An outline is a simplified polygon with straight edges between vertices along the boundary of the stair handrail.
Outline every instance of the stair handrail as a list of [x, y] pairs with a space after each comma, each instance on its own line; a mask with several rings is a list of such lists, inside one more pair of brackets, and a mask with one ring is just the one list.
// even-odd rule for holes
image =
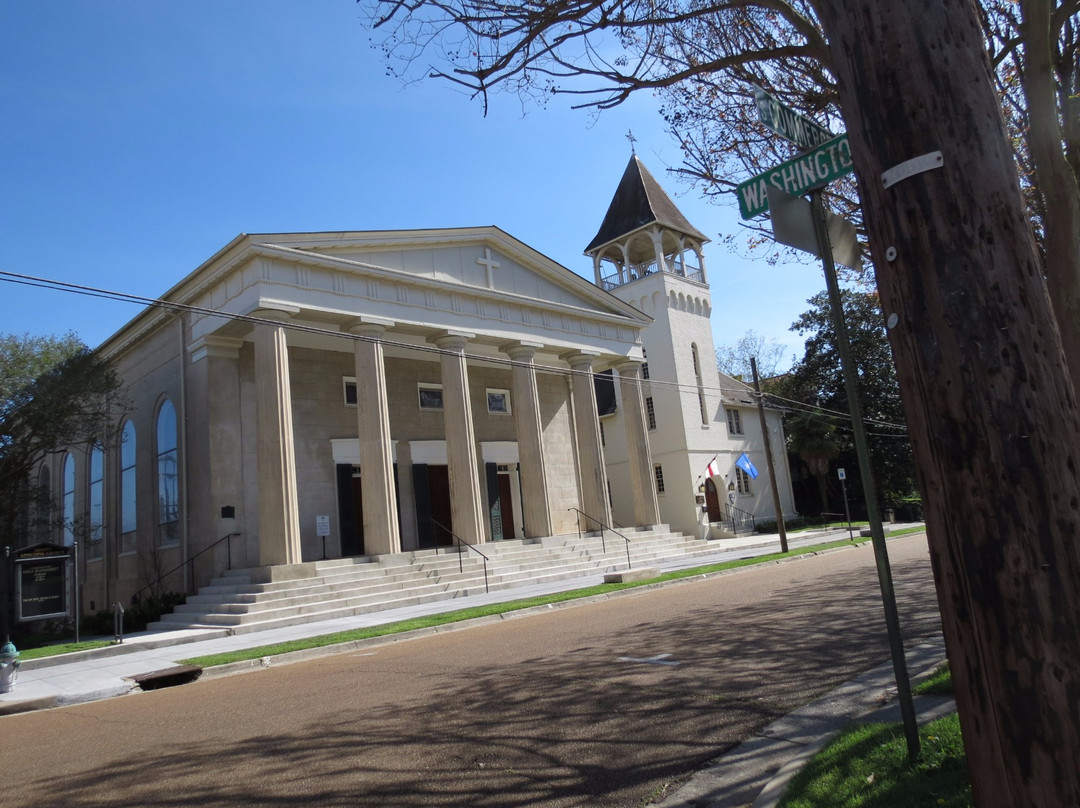
[[474, 545], [463, 539], [447, 527], [433, 518], [429, 518], [432, 524], [440, 528], [450, 535], [455, 541], [458, 550], [459, 572], [463, 572], [462, 554], [459, 547], [464, 546], [470, 550], [480, 555], [484, 563], [485, 593], [489, 592], [488, 575], [488, 567], [489, 557], [479, 550]]
[[[568, 511], [574, 511], [601, 526], [600, 531], [603, 551], [606, 553], [606, 542], [604, 538], [604, 534], [605, 528], [624, 540], [627, 558], [628, 569], [632, 569], [630, 550], [631, 540], [611, 526], [575, 507], [569, 507]], [[578, 534], [581, 539], [581, 527], [579, 521]]]
[[138, 590], [131, 596], [130, 603], [133, 604], [138, 603], [138, 596], [143, 592], [155, 586], [175, 572], [194, 562], [200, 556], [214, 548], [223, 542], [228, 542], [227, 547], [227, 569], [231, 569], [231, 538], [243, 535], [237, 531], [226, 535], [197, 553], [196, 553], [180, 564], [167, 572], [160, 575], [157, 579]]
[[[756, 530], [756, 518], [751, 512], [745, 511], [731, 504], [725, 506], [727, 510], [727, 517], [726, 521], [731, 525], [732, 532], [737, 534], [739, 529], [744, 526], [749, 525], [751, 531]], [[725, 520], [721, 519], [721, 525]]]

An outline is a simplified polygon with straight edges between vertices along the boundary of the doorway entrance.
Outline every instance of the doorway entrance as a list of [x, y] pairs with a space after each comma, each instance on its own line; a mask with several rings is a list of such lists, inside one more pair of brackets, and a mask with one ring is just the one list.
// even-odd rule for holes
[[448, 469], [447, 465], [413, 464], [413, 479], [416, 504], [418, 544], [420, 548], [432, 548], [454, 545], [454, 539], [451, 533], [453, 529], [451, 499]]

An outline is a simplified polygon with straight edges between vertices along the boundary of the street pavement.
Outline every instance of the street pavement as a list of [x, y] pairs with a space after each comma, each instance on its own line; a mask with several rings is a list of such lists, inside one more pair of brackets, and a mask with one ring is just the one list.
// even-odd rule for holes
[[[12, 692], [0, 694], [0, 716], [121, 696], [139, 689], [137, 678], [157, 676], [178, 666], [183, 659], [266, 645], [494, 603], [582, 588], [603, 582], [602, 573], [587, 576], [332, 620], [232, 636], [223, 630], [192, 630], [165, 632], [143, 632], [125, 637], [122, 644], [92, 651], [24, 662]], [[862, 675], [769, 726], [698, 773], [660, 804], [664, 808], [746, 808], [766, 808], [775, 804], [789, 775], [847, 721], [878, 712], [895, 694], [892, 666], [886, 665]], [[758, 535], [718, 541], [715, 555], [657, 565], [666, 572], [779, 551], [779, 536]], [[202, 672], [204, 679], [356, 649], [352, 643], [212, 668]], [[944, 645], [938, 640], [907, 649], [909, 671], [915, 676], [944, 661]], [[793, 535], [789, 543], [793, 549], [847, 536], [847, 531]], [[954, 708], [949, 700], [919, 699], [920, 720], [928, 720]], [[476, 620], [438, 628], [439, 632], [466, 629]]]

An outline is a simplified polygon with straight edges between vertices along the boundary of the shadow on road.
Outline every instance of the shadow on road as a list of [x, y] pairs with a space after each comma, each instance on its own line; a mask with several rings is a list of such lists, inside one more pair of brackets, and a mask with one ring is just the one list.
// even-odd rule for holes
[[[398, 671], [400, 698], [368, 708], [348, 696], [363, 689], [370, 674], [361, 655], [335, 658], [344, 679], [326, 707], [326, 695], [291, 688], [280, 693], [281, 701], [311, 703], [314, 719], [292, 726], [274, 724], [275, 703], [263, 703], [253, 710], [220, 708], [221, 699], [187, 700], [188, 710], [219, 709], [222, 727], [239, 722], [254, 735], [229, 743], [211, 733], [183, 742], [185, 715], [177, 707], [175, 735], [158, 750], [130, 750], [126, 757], [75, 775], [8, 785], [24, 805], [115, 806], [301, 805], [430, 806], [634, 806], [678, 782], [762, 726], [889, 657], [880, 597], [863, 570], [789, 584], [758, 604], [720, 610], [703, 606], [676, 620], [646, 621], [568, 652], [499, 664], [478, 654], [474, 664], [435, 675]], [[941, 630], [928, 560], [893, 567], [905, 641], [911, 643]], [[228, 682], [238, 692], [259, 673], [191, 686], [186, 691]], [[104, 723], [98, 738], [103, 745], [115, 743], [124, 726]], [[499, 628], [527, 632], [529, 620], [509, 622]], [[292, 681], [302, 681], [296, 664]]]

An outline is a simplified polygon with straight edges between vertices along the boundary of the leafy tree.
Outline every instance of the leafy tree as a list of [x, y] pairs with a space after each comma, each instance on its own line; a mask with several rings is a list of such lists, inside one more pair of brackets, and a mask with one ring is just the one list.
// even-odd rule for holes
[[[1074, 721], [1080, 687], [1080, 558], [1074, 543], [1080, 528], [1080, 416], [1064, 350], [1080, 327], [1080, 318], [1055, 283], [1075, 284], [1071, 275], [1050, 280], [1058, 322], [1050, 306], [1045, 276], [1057, 273], [1039, 252], [1018, 180], [1014, 146], [1005, 127], [986, 46], [985, 9], [968, 0], [867, 0], [856, 5], [840, 0], [718, 0], [714, 3], [571, 0], [510, 4], [479, 0], [370, 0], [377, 25], [386, 26], [388, 54], [413, 63], [433, 52], [444, 66], [426, 69], [483, 95], [497, 85], [546, 98], [563, 91], [601, 108], [618, 103], [634, 91], [659, 89], [743, 68], [797, 109], [822, 119], [838, 110], [849, 136], [864, 227], [897, 368], [927, 516], [930, 545], [976, 803], [985, 806], [1080, 805], [1080, 723]], [[1019, 0], [1021, 29], [1015, 51], [1024, 62], [1023, 100], [1035, 127], [1035, 108], [1058, 119], [1039, 144], [1059, 157], [1074, 131], [1076, 85], [1059, 88], [1048, 64], [1077, 10], [1076, 0]], [[1034, 187], [1059, 189], [1068, 208], [1065, 253], [1072, 256], [1080, 237], [1075, 164], [1034, 159]], [[820, 71], [819, 111], [783, 93], [786, 76]], [[885, 187], [883, 172], [935, 151], [942, 154], [939, 166]], [[739, 32], [756, 24], [782, 31], [777, 48], [744, 47]], [[722, 51], [701, 48], [689, 23], [714, 19]], [[1069, 347], [1069, 362], [1080, 363], [1080, 351]]]
[[836, 428], [829, 417], [819, 410], [798, 412], [785, 420], [785, 425], [790, 451], [805, 463], [810, 474], [817, 480], [821, 512], [829, 511], [829, 502], [828, 489], [830, 465], [840, 453], [840, 447], [836, 438]]
[[[820, 3], [813, 0], [720, 0], [704, 4], [682, 0], [660, 3], [631, 0], [563, 0], [507, 4], [491, 0], [357, 0], [370, 9], [373, 26], [386, 32], [381, 44], [391, 72], [404, 77], [427, 76], [448, 80], [481, 98], [486, 111], [492, 92], [503, 88], [541, 105], [564, 94], [582, 107], [612, 108], [639, 90], [653, 91], [663, 100], [662, 113], [685, 154], [680, 172], [707, 197], [728, 201], [737, 183], [793, 156], [793, 148], [758, 124], [752, 85], [762, 86], [791, 108], [836, 131], [842, 131], [836, 68], [822, 22]], [[1026, 198], [1040, 241], [1048, 283], [1072, 375], [1080, 379], [1080, 47], [1076, 19], [1080, 0], [979, 0], [981, 43], [991, 58], [1015, 156], [1025, 178]], [[833, 182], [824, 192], [826, 203], [866, 233], [854, 178]], [[752, 246], [772, 243], [770, 227], [761, 221], [748, 223]]]
[[41, 496], [34, 471], [44, 458], [71, 445], [92, 442], [105, 443], [122, 402], [120, 381], [109, 364], [91, 351], [73, 333], [62, 336], [0, 335], [0, 546], [16, 546], [25, 536], [28, 518]]
[[760, 378], [767, 379], [777, 375], [785, 365], [784, 346], [773, 340], [769, 340], [750, 329], [734, 345], [716, 347], [716, 360], [718, 369], [727, 375], [742, 381], [750, 381], [753, 377], [750, 360], [756, 358]]
[[[813, 415], [798, 407], [804, 415], [788, 420], [786, 425], [792, 452], [809, 464], [820, 485], [827, 483], [828, 466], [815, 468], [813, 462], [836, 461], [836, 465], [850, 470], [848, 486], [853, 507], [860, 510], [863, 494], [849, 418], [836, 415], [848, 412], [848, 403], [827, 292], [818, 293], [809, 302], [812, 308], [800, 316], [790, 329], [805, 337], [805, 355], [791, 370], [771, 385], [769, 392], [813, 409]], [[906, 431], [898, 381], [876, 293], [845, 288], [841, 295], [854, 365], [858, 368], [858, 389], [879, 496], [886, 503], [905, 498], [916, 491], [914, 463]], [[832, 453], [815, 451], [823, 440], [835, 449]], [[822, 510], [830, 508], [822, 490]]]

